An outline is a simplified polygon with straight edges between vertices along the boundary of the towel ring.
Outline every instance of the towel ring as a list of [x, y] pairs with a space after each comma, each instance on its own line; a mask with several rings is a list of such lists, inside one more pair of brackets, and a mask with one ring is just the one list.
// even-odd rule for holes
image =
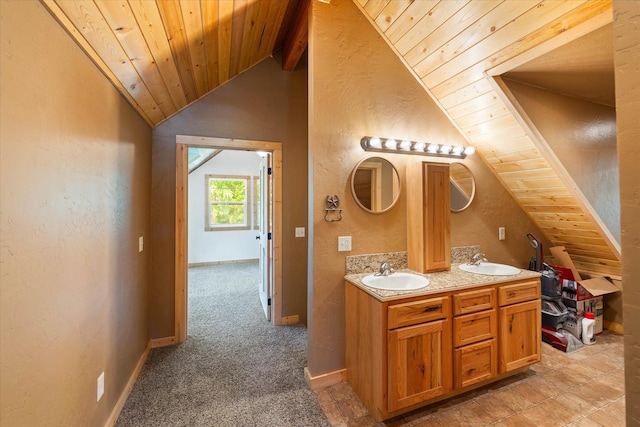
[[[324, 220], [327, 222], [337, 222], [342, 220], [342, 209], [339, 209], [340, 201], [337, 195], [332, 196], [328, 195], [325, 201], [325, 211]], [[331, 216], [335, 216], [336, 212], [338, 214], [338, 218], [328, 218]]]

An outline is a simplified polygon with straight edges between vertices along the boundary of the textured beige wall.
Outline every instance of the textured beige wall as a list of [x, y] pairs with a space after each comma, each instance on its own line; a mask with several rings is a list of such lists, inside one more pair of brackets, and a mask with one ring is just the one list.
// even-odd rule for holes
[[616, 119], [615, 108], [567, 96], [511, 80], [505, 79], [505, 82], [534, 124], [599, 216], [616, 241], [620, 242], [620, 214], [618, 168], [616, 145]]
[[302, 322], [306, 321], [306, 292], [307, 238], [294, 238], [294, 227], [306, 226], [307, 174], [306, 164], [307, 152], [307, 78], [306, 61], [302, 61], [294, 73], [283, 71], [277, 59], [268, 58], [155, 128], [153, 132], [152, 212], [151, 307], [151, 335], [155, 339], [174, 335], [174, 310], [175, 156], [176, 135], [187, 135], [281, 142], [283, 147], [283, 243], [283, 316], [299, 315]]
[[[0, 423], [4, 426], [103, 426], [149, 341], [148, 294], [149, 250], [138, 253], [138, 236], [149, 237], [151, 130], [37, 1], [0, 1], [1, 75], [0, 98], [0, 224], [1, 246], [0, 319], [1, 331], [0, 356]], [[105, 371], [105, 396], [96, 404], [96, 380]]]
[[[615, 108], [575, 98], [505, 79], [508, 86], [556, 155], [618, 243], [620, 242], [620, 204], [618, 159], [616, 147], [616, 115]], [[622, 292], [604, 295], [605, 306], [604, 317], [606, 321], [622, 324]]]
[[[385, 214], [375, 215], [366, 213], [357, 206], [349, 191], [349, 175], [354, 165], [368, 155], [358, 146], [362, 136], [370, 135], [464, 144], [465, 140], [427, 95], [353, 3], [347, 0], [334, 0], [331, 5], [312, 1], [309, 54], [309, 123], [310, 179], [314, 188], [310, 195], [310, 225], [312, 229], [312, 263], [309, 281], [309, 372], [314, 376], [344, 368], [344, 291], [345, 255], [406, 250], [406, 198], [401, 194], [398, 205]], [[490, 259], [526, 267], [533, 250], [524, 236], [527, 232], [540, 233], [492, 175], [479, 157], [464, 159], [478, 179], [477, 199], [468, 211], [452, 215], [452, 245], [480, 244]], [[326, 195], [339, 195], [345, 218], [340, 222], [328, 223], [323, 220]], [[406, 162], [422, 161], [421, 156], [383, 155], [396, 166], [404, 182]], [[353, 236], [353, 250], [349, 253], [337, 251], [337, 237], [345, 235]], [[498, 226], [507, 226], [507, 240], [502, 242], [497, 240]]]
[[615, 66], [618, 154], [620, 172], [621, 224], [623, 268], [623, 285], [624, 289], [623, 302], [625, 341], [625, 378], [627, 426], [640, 426], [640, 280], [640, 221], [640, 189], [638, 167], [640, 163], [640, 120], [640, 43], [640, 2], [614, 0], [614, 58]]

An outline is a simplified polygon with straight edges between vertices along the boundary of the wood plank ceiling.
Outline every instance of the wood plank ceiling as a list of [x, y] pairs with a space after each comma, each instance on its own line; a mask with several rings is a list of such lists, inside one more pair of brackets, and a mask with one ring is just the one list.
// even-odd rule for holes
[[[620, 249], [567, 172], [506, 92], [497, 76], [612, 22], [612, 0], [353, 0], [415, 77], [490, 167], [517, 201], [553, 244], [565, 246], [580, 270], [615, 276], [620, 276]], [[309, 0], [40, 0], [152, 128], [280, 48], [283, 52], [283, 68], [292, 71], [306, 47]]]
[[517, 1], [449, 0], [353, 0], [409, 70], [465, 137], [522, 207], [553, 244], [565, 246], [579, 270], [604, 275], [621, 276], [620, 248], [564, 168], [523, 113], [508, 95], [498, 76], [524, 63], [612, 22], [613, 16], [611, 0], [521, 0]]
[[268, 57], [276, 50], [283, 48], [283, 68], [289, 71], [293, 70], [307, 45], [307, 16], [310, 0], [45, 0], [40, 0], [152, 128], [235, 76]]

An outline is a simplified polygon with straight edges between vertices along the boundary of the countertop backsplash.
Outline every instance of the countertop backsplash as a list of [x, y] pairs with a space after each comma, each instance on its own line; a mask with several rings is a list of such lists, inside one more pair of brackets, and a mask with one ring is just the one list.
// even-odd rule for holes
[[451, 264], [461, 264], [469, 262], [474, 255], [480, 252], [480, 245], [473, 245], [473, 246], [451, 247]]
[[[346, 268], [345, 270], [347, 275], [353, 274], [370, 273], [378, 272], [382, 262], [388, 262], [394, 270], [404, 270], [408, 268], [407, 253], [405, 250], [400, 252], [394, 252], [346, 256]], [[455, 264], [464, 263], [468, 262], [474, 254], [480, 252], [480, 246], [476, 245], [470, 246], [455, 247], [451, 248], [451, 262]]]
[[406, 250], [401, 252], [395, 252], [346, 256], [346, 274], [374, 273], [379, 271], [381, 263], [388, 262], [394, 270], [403, 270], [408, 268], [407, 258], [407, 254]]

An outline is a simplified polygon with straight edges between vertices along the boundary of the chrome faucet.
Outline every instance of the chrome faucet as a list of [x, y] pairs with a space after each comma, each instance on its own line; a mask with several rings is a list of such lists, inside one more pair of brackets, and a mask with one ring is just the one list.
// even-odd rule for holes
[[375, 276], [388, 276], [394, 273], [394, 271], [390, 264], [387, 262], [382, 262], [380, 266], [380, 269], [378, 273], [375, 273]]
[[488, 262], [488, 261], [484, 253], [476, 253], [467, 264], [470, 265], [480, 265], [480, 263], [484, 262]]

